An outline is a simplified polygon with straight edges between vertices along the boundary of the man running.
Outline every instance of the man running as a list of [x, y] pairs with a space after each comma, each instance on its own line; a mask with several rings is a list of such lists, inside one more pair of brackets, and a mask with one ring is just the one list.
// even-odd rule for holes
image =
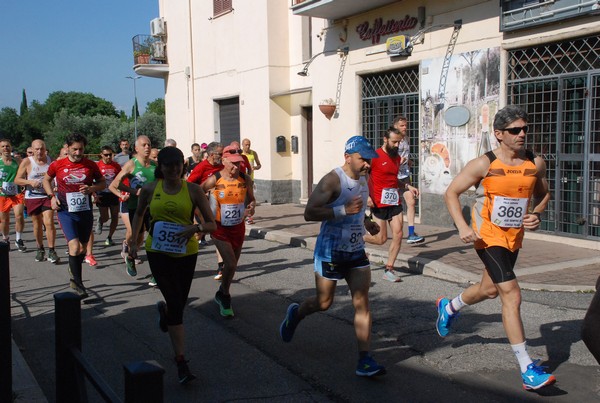
[[[485, 267], [480, 283], [471, 286], [453, 299], [439, 298], [437, 302], [438, 318], [435, 326], [440, 336], [444, 337], [448, 335], [454, 320], [462, 308], [499, 296], [502, 304], [502, 320], [507, 337], [519, 364], [524, 389], [533, 390], [555, 383], [556, 379], [530, 358], [526, 348], [526, 340], [520, 311], [521, 291], [514, 272], [514, 268], [525, 230], [537, 230], [540, 225], [540, 216], [544, 211], [550, 197], [546, 175], [546, 165], [542, 158], [525, 149], [525, 142], [528, 129], [526, 111], [518, 106], [510, 105], [497, 112], [493, 124], [494, 134], [499, 143], [499, 147], [469, 162], [450, 184], [445, 195], [446, 204], [459, 232], [459, 236], [464, 243], [474, 242], [475, 249]], [[463, 216], [459, 196], [472, 186], [476, 186], [477, 201], [472, 210], [472, 226], [468, 224]]]
[[222, 281], [220, 287], [215, 296], [215, 301], [219, 306], [221, 315], [225, 317], [233, 317], [234, 313], [231, 305], [230, 286], [236, 270], [245, 236], [245, 225], [244, 218], [247, 213], [254, 215], [255, 201], [250, 177], [240, 172], [239, 166], [244, 161], [237, 148], [229, 146], [223, 149], [223, 169], [211, 176], [201, 184], [205, 192], [211, 190], [209, 199], [211, 207], [216, 220], [217, 229], [211, 233], [211, 237], [223, 261]]
[[121, 166], [117, 162], [113, 161], [114, 150], [109, 146], [103, 146], [101, 150], [101, 160], [97, 162], [100, 171], [105, 178], [107, 187], [101, 191], [97, 193], [97, 205], [100, 213], [96, 224], [95, 233], [99, 236], [103, 230], [103, 224], [109, 220], [109, 212], [110, 214], [110, 224], [108, 236], [104, 243], [106, 247], [114, 245], [112, 238], [117, 227], [119, 215], [119, 197], [112, 193], [108, 188], [112, 182], [121, 170]]
[[[86, 137], [80, 134], [72, 134], [67, 137], [68, 157], [52, 162], [45, 175], [43, 185], [46, 192], [51, 198], [51, 203], [53, 210], [58, 210], [58, 218], [62, 229], [68, 243], [69, 256], [70, 286], [82, 299], [88, 296], [82, 280], [82, 263], [85, 257], [86, 248], [92, 231], [93, 221], [93, 215], [91, 195], [105, 188], [105, 180], [94, 162], [84, 157], [84, 152], [87, 141]], [[54, 194], [52, 182], [55, 177], [58, 191]]]
[[125, 165], [125, 163], [131, 159], [130, 149], [130, 145], [128, 140], [124, 138], [123, 137], [120, 141], [119, 146], [121, 150], [122, 151], [114, 156], [114, 161], [118, 163], [121, 166]]
[[410, 185], [402, 183], [397, 178], [401, 163], [401, 158], [398, 153], [399, 145], [403, 138], [398, 129], [390, 126], [385, 133], [382, 147], [376, 150], [379, 158], [372, 160], [369, 182], [370, 199], [372, 204], [371, 211], [375, 221], [380, 226], [380, 231], [377, 235], [365, 234], [365, 241], [373, 244], [382, 245], [388, 240], [387, 223], [393, 235], [388, 250], [388, 257], [383, 276], [384, 280], [392, 282], [402, 282], [401, 276], [394, 269], [395, 261], [400, 251], [403, 235], [403, 209], [400, 200], [400, 191], [403, 190], [418, 195], [418, 190]]
[[10, 247], [9, 227], [10, 221], [10, 211], [12, 210], [15, 217], [15, 224], [16, 236], [15, 245], [20, 252], [25, 252], [27, 249], [22, 239], [22, 233], [24, 229], [24, 213], [23, 194], [21, 189], [15, 182], [19, 164], [13, 157], [11, 142], [7, 139], [0, 139], [0, 151], [1, 155], [0, 162], [0, 229], [2, 233], [3, 239]]
[[301, 304], [293, 303], [288, 307], [286, 316], [280, 327], [280, 336], [284, 342], [290, 342], [298, 323], [308, 315], [329, 309], [333, 301], [338, 280], [345, 279], [351, 292], [353, 305], [355, 309], [354, 324], [359, 353], [356, 375], [369, 377], [386, 374], [385, 368], [374, 361], [370, 354], [371, 320], [368, 297], [371, 280], [370, 264], [364, 249], [363, 234], [366, 230], [373, 234], [379, 232], [379, 226], [365, 215], [368, 196], [368, 186], [365, 177], [370, 167], [371, 159], [379, 157], [364, 136], [353, 136], [346, 142], [344, 155], [345, 161], [344, 165], [336, 168], [322, 178], [308, 200], [304, 215], [306, 221], [322, 221], [320, 230], [315, 247], [314, 260], [316, 295], [305, 300]]
[[197, 143], [193, 143], [191, 147], [191, 149], [192, 155], [186, 159], [185, 163], [185, 167], [186, 177], [190, 175], [191, 171], [202, 161], [201, 156], [201, 149], [199, 144]]
[[25, 205], [27, 209], [28, 215], [31, 219], [33, 224], [33, 231], [37, 246], [37, 252], [35, 257], [35, 261], [40, 262], [46, 260], [43, 238], [45, 229], [49, 249], [48, 256], [48, 261], [52, 263], [58, 263], [60, 260], [55, 250], [56, 232], [54, 221], [54, 211], [52, 207], [50, 199], [43, 186], [43, 180], [52, 160], [48, 155], [44, 141], [40, 140], [33, 140], [31, 148], [34, 154], [24, 159], [20, 165], [15, 179], [15, 183], [26, 188], [25, 193]]
[[[150, 160], [151, 144], [150, 140], [146, 135], [142, 135], [137, 138], [135, 146], [136, 156], [125, 164], [110, 185], [109, 188], [113, 193], [118, 194], [118, 191], [124, 191], [131, 194], [127, 201], [128, 216], [130, 223], [134, 222], [139, 194], [143, 185], [155, 181], [154, 173], [156, 166], [155, 162]], [[125, 256], [126, 272], [129, 276], [133, 277], [137, 276], [136, 262], [135, 258], [130, 256], [126, 250], [128, 250], [127, 241], [123, 241], [123, 249]], [[144, 232], [149, 228], [149, 213], [146, 213], [140, 233], [136, 234], [138, 241], [138, 248], [142, 244]], [[129, 185], [123, 184], [123, 178], [129, 178]], [[127, 232], [126, 239], [131, 237]], [[137, 264], [142, 263], [138, 259]], [[152, 277], [150, 282], [154, 284]]]

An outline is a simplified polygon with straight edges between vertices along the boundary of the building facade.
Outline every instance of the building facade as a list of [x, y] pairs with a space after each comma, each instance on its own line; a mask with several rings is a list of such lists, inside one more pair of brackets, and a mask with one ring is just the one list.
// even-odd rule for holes
[[[307, 199], [317, 181], [342, 160], [344, 142], [352, 135], [361, 134], [380, 147], [384, 131], [398, 114], [408, 117], [413, 181], [421, 190], [418, 213], [421, 223], [452, 225], [443, 200], [445, 188], [467, 162], [496, 145], [491, 125], [496, 111], [507, 104], [522, 104], [530, 114], [528, 146], [545, 158], [553, 197], [543, 218], [543, 233], [581, 243], [600, 241], [600, 6], [597, 1], [559, 0], [550, 2], [458, 0], [454, 2], [439, 1], [341, 0], [227, 0], [175, 2], [159, 0], [160, 15], [152, 23], [149, 39], [158, 56], [147, 62], [136, 59], [134, 69], [138, 74], [164, 79], [167, 137], [174, 138], [185, 152], [194, 143], [250, 139], [263, 167], [255, 175], [258, 201], [273, 203], [301, 202]], [[474, 196], [467, 193], [464, 202], [469, 205]]]

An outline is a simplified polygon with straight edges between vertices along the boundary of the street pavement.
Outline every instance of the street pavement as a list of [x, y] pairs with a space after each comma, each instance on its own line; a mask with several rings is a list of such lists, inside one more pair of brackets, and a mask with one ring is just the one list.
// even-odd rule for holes
[[[579, 329], [600, 269], [598, 251], [557, 243], [528, 239], [519, 257], [517, 274], [524, 289], [581, 292], [575, 293], [524, 292], [523, 312], [531, 354], [547, 363], [559, 379], [558, 384], [539, 393], [522, 392], [514, 358], [503, 333], [498, 300], [474, 306], [459, 320], [460, 328], [444, 340], [435, 333], [435, 298], [440, 295], [454, 296], [481, 275], [481, 265], [471, 246], [462, 244], [453, 229], [417, 225], [417, 231], [427, 239], [420, 247], [403, 245], [397, 264], [405, 281], [394, 284], [382, 281], [380, 263], [386, 260], [387, 245], [368, 248], [373, 265], [371, 304], [373, 315], [373, 348], [376, 358], [388, 368], [388, 375], [371, 382], [354, 376], [355, 349], [352, 325], [352, 309], [346, 284], [339, 284], [334, 305], [327, 313], [313, 315], [301, 324], [293, 341], [288, 345], [280, 342], [277, 329], [289, 302], [298, 302], [314, 293], [311, 252], [320, 224], [304, 222], [302, 205], [259, 205], [253, 225], [246, 228], [248, 235], [232, 291], [236, 317], [231, 321], [221, 318], [212, 299], [216, 290], [213, 247], [202, 249], [185, 319], [190, 364], [200, 378], [186, 389], [173, 381], [174, 370], [168, 338], [157, 330], [154, 305], [161, 293], [147, 285], [148, 263], [141, 265], [136, 279], [124, 274], [118, 248], [99, 246], [106, 235], [98, 237], [96, 255], [99, 265], [95, 270], [85, 265], [84, 279], [92, 295], [82, 306], [84, 352], [121, 396], [123, 389], [122, 364], [141, 359], [157, 360], [165, 369], [165, 402], [241, 401], [441, 401], [592, 401], [600, 399], [600, 370], [579, 338]], [[34, 250], [25, 253], [11, 252], [11, 286], [14, 338], [19, 348], [13, 348], [13, 386], [20, 402], [54, 401], [54, 364], [53, 293], [67, 291], [66, 262], [56, 266], [33, 262]], [[30, 247], [34, 244], [29, 230], [24, 237]], [[121, 226], [114, 240], [123, 240]], [[90, 401], [100, 401], [90, 392]]]

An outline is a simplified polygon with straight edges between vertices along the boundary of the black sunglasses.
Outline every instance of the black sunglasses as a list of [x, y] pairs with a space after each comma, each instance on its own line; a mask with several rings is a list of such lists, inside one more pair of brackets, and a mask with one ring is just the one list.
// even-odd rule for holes
[[112, 154], [102, 154], [103, 156], [108, 157], [110, 157], [108, 156], [112, 157]]
[[236, 149], [238, 150], [228, 150], [227, 153], [232, 154], [242, 154], [242, 150], [240, 149]]
[[526, 124], [526, 126], [520, 127], [516, 127], [501, 129], [504, 131], [506, 131], [513, 135], [517, 135], [520, 134], [521, 130], [526, 134], [527, 134], [529, 128]]

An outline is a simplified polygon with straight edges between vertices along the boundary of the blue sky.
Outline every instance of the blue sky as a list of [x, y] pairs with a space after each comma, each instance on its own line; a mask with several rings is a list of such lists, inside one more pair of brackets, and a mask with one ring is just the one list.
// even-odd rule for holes
[[[19, 110], [23, 88], [25, 88], [29, 105], [33, 99], [43, 103], [49, 94], [55, 91], [69, 91], [88, 92], [113, 103], [117, 110], [123, 110], [130, 115], [134, 99], [133, 81], [124, 77], [133, 75], [132, 37], [138, 34], [150, 34], [150, 19], [158, 17], [158, 0], [0, 0], [0, 13], [2, 20], [0, 27], [0, 108], [9, 107]], [[140, 112], [144, 111], [147, 103], [164, 96], [163, 79], [144, 77], [137, 80], [137, 95]]]

